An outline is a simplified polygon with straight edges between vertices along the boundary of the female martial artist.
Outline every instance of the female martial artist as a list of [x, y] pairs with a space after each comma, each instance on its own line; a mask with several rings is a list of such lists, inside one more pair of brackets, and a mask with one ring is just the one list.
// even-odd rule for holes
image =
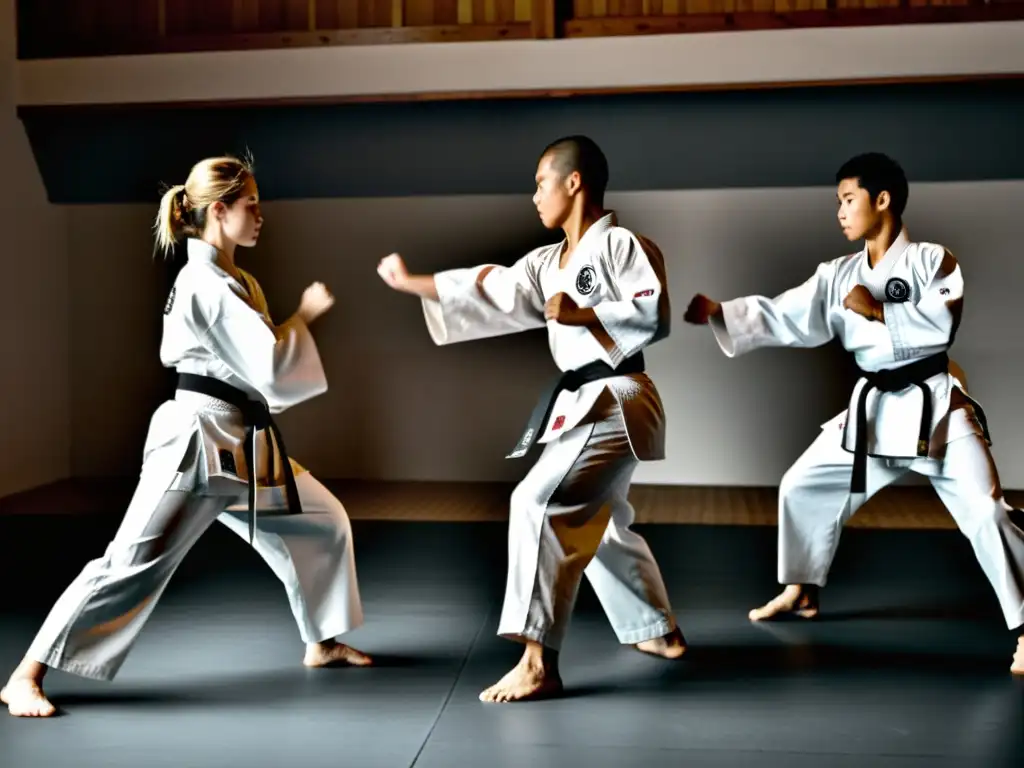
[[294, 315], [279, 325], [271, 321], [264, 296], [255, 279], [235, 265], [236, 248], [255, 246], [263, 223], [257, 186], [250, 164], [231, 157], [216, 157], [196, 163], [184, 185], [172, 187], [162, 198], [155, 227], [158, 246], [166, 253], [184, 236], [189, 257], [175, 280], [164, 309], [161, 361], [178, 372], [176, 395], [157, 409], [149, 426], [140, 481], [118, 531], [102, 556], [89, 562], [60, 597], [0, 695], [12, 715], [46, 717], [56, 712], [40, 686], [48, 667], [109, 682], [118, 671], [178, 565], [202, 533], [217, 519], [253, 545], [284, 585], [305, 651], [304, 664], [314, 668], [336, 663], [369, 665], [370, 658], [334, 639], [362, 624], [363, 617], [356, 577], [350, 524], [344, 506], [312, 475], [290, 459], [271, 415], [325, 392], [328, 384], [309, 325], [333, 305], [333, 298], [319, 282], [307, 288]]

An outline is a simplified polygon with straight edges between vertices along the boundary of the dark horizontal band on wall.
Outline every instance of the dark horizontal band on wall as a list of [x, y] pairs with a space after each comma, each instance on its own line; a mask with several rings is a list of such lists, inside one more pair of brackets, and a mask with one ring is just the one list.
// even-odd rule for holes
[[630, 190], [831, 185], [837, 165], [855, 153], [870, 150], [889, 152], [903, 164], [912, 181], [1004, 180], [1024, 178], [1024, 154], [1017, 149], [1024, 132], [1024, 80], [1011, 79], [976, 82], [890, 84], [711, 92], [598, 94], [559, 98], [532, 98], [386, 103], [199, 106], [23, 107], [19, 110], [52, 202], [65, 204], [155, 202], [162, 184], [182, 182], [192, 164], [207, 155], [250, 150], [255, 156], [263, 199], [531, 193], [538, 152], [551, 140], [565, 134], [586, 133], [602, 144], [611, 164], [610, 190]]

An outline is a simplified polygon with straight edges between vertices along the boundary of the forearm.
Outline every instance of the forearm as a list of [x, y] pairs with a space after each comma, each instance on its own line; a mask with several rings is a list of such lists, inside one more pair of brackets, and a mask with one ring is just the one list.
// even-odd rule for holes
[[439, 301], [435, 278], [431, 273], [430, 275], [409, 275], [403, 279], [397, 288], [402, 291], [428, 300]]
[[562, 324], [582, 327], [586, 327], [611, 357], [618, 347], [603, 325], [593, 308], [587, 308], [578, 308], [572, 312], [570, 316], [559, 320]]

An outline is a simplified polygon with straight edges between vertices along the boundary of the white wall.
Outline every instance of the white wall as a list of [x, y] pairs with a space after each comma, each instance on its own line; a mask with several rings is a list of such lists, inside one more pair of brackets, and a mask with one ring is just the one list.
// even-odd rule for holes
[[14, 0], [0, 0], [0, 199], [0, 219], [5, 227], [0, 246], [0, 326], [3, 330], [3, 362], [0, 366], [0, 441], [3, 447], [0, 475], [0, 497], [68, 476], [70, 456], [69, 414], [69, 325], [68, 276], [64, 212], [49, 204], [27, 140], [16, 114]]
[[398, 94], [449, 94], [572, 89], [579, 90], [722, 86], [806, 82], [829, 82], [995, 75], [1024, 72], [1024, 20], [986, 23], [922, 24], [563, 39], [349, 46], [26, 61], [19, 66], [20, 100], [25, 104], [127, 103], [261, 99], [373, 98]]
[[[305, 284], [323, 279], [339, 297], [335, 308], [315, 330], [328, 368], [331, 391], [281, 418], [292, 454], [322, 477], [502, 481], [519, 477], [529, 465], [501, 458], [518, 437], [541, 384], [554, 372], [543, 332], [436, 349], [426, 333], [418, 301], [386, 290], [374, 272], [378, 259], [392, 250], [401, 250], [414, 270], [426, 271], [496, 259], [507, 264], [543, 236], [526, 192], [521, 196], [296, 201], [266, 204], [264, 236], [258, 248], [242, 257], [264, 286], [276, 317], [291, 313]], [[837, 231], [832, 188], [627, 193], [608, 196], [623, 223], [658, 241], [667, 257], [674, 324], [672, 335], [647, 353], [649, 369], [661, 389], [669, 416], [668, 460], [640, 467], [636, 481], [663, 484], [773, 485], [816, 433], [818, 425], [844, 407], [849, 384], [847, 360], [835, 347], [811, 351], [764, 351], [732, 361], [719, 352], [708, 330], [684, 325], [680, 318], [690, 296], [698, 290], [723, 299], [750, 292], [774, 294], [803, 280], [820, 260], [843, 254], [850, 248]], [[159, 265], [151, 262], [150, 226], [156, 205], [68, 208], [71, 257], [73, 472], [77, 475], [131, 475], [136, 472], [150, 412], [167, 391], [156, 357], [164, 289]], [[972, 390], [986, 407], [994, 432], [996, 457], [1008, 488], [1024, 488], [1024, 415], [1019, 396], [1024, 387], [1019, 286], [1024, 283], [1024, 264], [1019, 257], [1018, 220], [1024, 205], [1024, 183], [915, 184], [907, 217], [912, 237], [942, 242], [959, 256], [968, 282], [964, 318], [953, 356], [966, 369]]]
[[[827, 29], [599, 39], [352, 47], [15, 62], [12, 0], [0, 0], [0, 158], [4, 172], [0, 203], [5, 223], [1, 320], [8, 336], [0, 383], [6, 456], [0, 468], [0, 494], [71, 475], [136, 475], [150, 413], [171, 386], [156, 360], [165, 283], [150, 258], [153, 205], [55, 208], [48, 205], [13, 105], [336, 97], [522, 89], [731, 85], [797, 81], [812, 75], [816, 82], [1024, 72], [1023, 22]], [[268, 228], [249, 265], [265, 285], [277, 316], [291, 312], [306, 283], [324, 279], [340, 297], [337, 307], [317, 328], [332, 385], [329, 394], [283, 417], [292, 451], [322, 477], [490, 480], [517, 478], [529, 465], [500, 458], [517, 437], [540, 385], [553, 371], [542, 333], [444, 349], [431, 346], [416, 301], [387, 292], [373, 272], [378, 258], [393, 249], [402, 249], [416, 269], [429, 270], [494, 259], [508, 263], [542, 236], [525, 192], [523, 196], [304, 201], [267, 204]], [[845, 252], [836, 228], [831, 188], [628, 193], [610, 196], [624, 223], [657, 239], [668, 256], [676, 326], [671, 337], [647, 355], [669, 411], [669, 460], [639, 470], [640, 483], [773, 485], [823, 421], [843, 406], [848, 382], [846, 360], [835, 350], [768, 352], [731, 362], [718, 353], [707, 330], [686, 327], [678, 320], [690, 295], [698, 289], [722, 297], [753, 291], [773, 294], [804, 278], [818, 261]], [[969, 283], [964, 325], [955, 352], [994, 423], [997, 455], [1008, 487], [1024, 487], [1024, 440], [1016, 393], [1021, 390], [1017, 239], [1015, 227], [1024, 199], [1024, 183], [915, 185], [909, 218], [913, 235], [944, 242], [960, 255]]]

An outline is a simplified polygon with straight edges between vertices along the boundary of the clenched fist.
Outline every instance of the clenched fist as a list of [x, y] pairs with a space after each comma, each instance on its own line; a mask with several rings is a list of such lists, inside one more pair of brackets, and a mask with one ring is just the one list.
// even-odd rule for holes
[[573, 325], [579, 308], [573, 299], [567, 293], [561, 292], [551, 297], [545, 304], [544, 315], [546, 320], [553, 320], [556, 322], [567, 325]]
[[877, 301], [866, 286], [857, 284], [849, 293], [843, 301], [844, 308], [848, 309], [870, 320], [885, 321], [881, 302]]
[[329, 310], [333, 306], [335, 299], [322, 282], [315, 282], [305, 289], [302, 295], [297, 313], [307, 325]]
[[697, 294], [692, 299], [684, 315], [684, 321], [692, 324], [701, 325], [707, 324], [712, 316], [719, 314], [721, 311], [721, 304], [710, 299], [702, 294]]
[[393, 289], [398, 290], [402, 290], [409, 276], [405, 263], [401, 256], [397, 253], [393, 253], [380, 261], [377, 268], [377, 272], [386, 284]]

